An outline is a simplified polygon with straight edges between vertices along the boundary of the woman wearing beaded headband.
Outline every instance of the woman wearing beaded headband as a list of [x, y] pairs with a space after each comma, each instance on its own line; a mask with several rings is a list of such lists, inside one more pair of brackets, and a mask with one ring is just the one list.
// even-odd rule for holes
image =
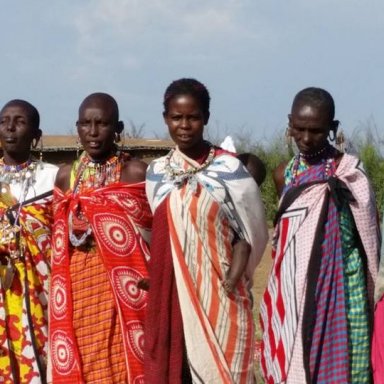
[[318, 88], [307, 88], [296, 94], [289, 117], [289, 131], [300, 152], [287, 164], [279, 165], [274, 175], [277, 189], [282, 195], [276, 220], [274, 247], [274, 264], [261, 305], [261, 320], [263, 331], [262, 356], [261, 363], [266, 382], [335, 383], [371, 383], [370, 352], [370, 316], [373, 309], [373, 284], [376, 278], [378, 253], [378, 229], [374, 196], [372, 190], [359, 160], [351, 155], [341, 153], [328, 143], [328, 137], [334, 137], [339, 122], [334, 119], [335, 106], [332, 96], [325, 90]]
[[31, 156], [31, 145], [38, 142], [42, 133], [39, 127], [39, 114], [35, 107], [23, 100], [12, 100], [3, 107], [0, 113], [0, 139], [3, 155], [0, 161], [0, 337], [0, 376], [5, 383], [46, 383], [47, 337], [47, 307], [50, 260], [51, 198], [57, 167], [53, 165], [34, 160]]
[[203, 139], [203, 132], [209, 118], [209, 94], [204, 85], [193, 79], [181, 79], [172, 83], [167, 89], [164, 99], [164, 120], [177, 147], [166, 156], [152, 162], [147, 173], [147, 194], [154, 216], [151, 246], [150, 283], [144, 347], [145, 382], [158, 384], [199, 382], [210, 383], [252, 383], [254, 379], [253, 363], [254, 333], [250, 288], [254, 269], [261, 257], [267, 241], [267, 231], [263, 207], [257, 185], [241, 163], [234, 155], [212, 145]]
[[102, 92], [87, 96], [80, 106], [77, 128], [84, 151], [78, 160], [61, 168], [57, 176], [54, 200], [54, 216], [52, 270], [50, 304], [50, 352], [53, 383], [143, 383], [143, 324], [146, 305], [146, 292], [138, 289], [137, 285], [139, 281], [147, 278], [147, 261], [148, 255], [146, 241], [151, 223], [151, 216], [145, 193], [145, 178], [146, 164], [118, 151], [115, 142], [123, 129], [123, 123], [119, 120], [117, 102], [109, 95]]

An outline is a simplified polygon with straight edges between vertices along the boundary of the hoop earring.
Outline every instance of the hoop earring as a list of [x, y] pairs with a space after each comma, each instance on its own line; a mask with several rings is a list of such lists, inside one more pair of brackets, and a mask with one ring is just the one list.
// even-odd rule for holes
[[[336, 134], [334, 130], [332, 128], [329, 132], [328, 137], [331, 142], [334, 142], [336, 138]], [[333, 135], [332, 137], [331, 133], [332, 131]]]
[[114, 141], [115, 143], [119, 143], [121, 141], [121, 137], [120, 133], [115, 132], [115, 136]]
[[37, 138], [33, 138], [31, 143], [31, 147], [34, 149], [37, 147], [38, 143], [39, 140]]

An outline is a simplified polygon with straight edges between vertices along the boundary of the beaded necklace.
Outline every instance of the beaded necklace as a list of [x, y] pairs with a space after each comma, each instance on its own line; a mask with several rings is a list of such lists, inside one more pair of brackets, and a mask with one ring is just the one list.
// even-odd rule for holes
[[6, 207], [10, 207], [15, 204], [15, 199], [12, 195], [10, 185], [20, 185], [21, 189], [20, 195], [18, 201], [18, 207], [16, 211], [5, 209], [0, 219], [0, 243], [6, 245], [8, 249], [7, 264], [4, 275], [2, 277], [2, 285], [5, 290], [9, 289], [12, 284], [15, 272], [14, 262], [23, 258], [24, 254], [24, 248], [20, 238], [20, 230], [19, 219], [22, 206], [28, 193], [28, 189], [36, 182], [36, 176], [37, 162], [33, 162], [31, 158], [23, 163], [15, 165], [8, 165], [4, 163], [4, 158], [0, 158], [0, 198], [2, 202]]
[[[73, 189], [73, 194], [76, 194], [82, 191], [95, 189], [119, 181], [121, 173], [122, 163], [120, 152], [117, 152], [104, 162], [95, 162], [84, 152], [80, 158]], [[86, 244], [87, 238], [91, 235], [92, 231], [91, 227], [87, 219], [80, 208], [74, 212], [70, 211], [68, 219], [69, 229], [69, 240], [73, 246], [78, 247]], [[81, 236], [76, 235], [74, 225], [75, 221], [78, 227], [82, 226]]]
[[215, 148], [210, 145], [210, 149], [208, 155], [206, 159], [202, 164], [197, 167], [191, 166], [191, 168], [186, 169], [176, 168], [171, 165], [171, 159], [176, 149], [172, 149], [165, 158], [165, 170], [170, 178], [183, 177], [188, 177], [193, 175], [209, 166], [213, 160], [215, 156]]
[[83, 153], [79, 160], [79, 165], [77, 169], [76, 177], [73, 189], [73, 193], [77, 193], [82, 190], [87, 189], [92, 189], [100, 187], [119, 181], [121, 170], [121, 165], [120, 152], [117, 152], [104, 162], [98, 162], [94, 161], [85, 153]]
[[174, 153], [176, 149], [172, 149], [165, 158], [165, 169], [166, 179], [172, 182], [176, 186], [180, 187], [186, 182], [188, 183], [194, 192], [196, 192], [198, 183], [197, 179], [195, 175], [210, 165], [214, 159], [215, 155], [215, 149], [211, 144], [207, 143], [210, 147], [208, 155], [206, 159], [203, 163], [196, 167], [190, 164], [191, 167], [187, 169], [183, 169], [181, 164], [174, 163], [173, 162], [171, 166], [171, 160]]
[[315, 163], [325, 163], [324, 170], [324, 174], [325, 180], [332, 176], [334, 165], [334, 156], [335, 150], [331, 145], [327, 145], [317, 152], [311, 155], [300, 153], [296, 155], [293, 161], [292, 172], [288, 177], [288, 183], [292, 183], [293, 185], [297, 185], [298, 181], [298, 175], [312, 165], [313, 160], [317, 159], [318, 161]]
[[0, 158], [0, 182], [3, 182], [7, 184], [16, 184], [18, 183], [23, 184], [27, 181], [28, 186], [35, 182], [35, 176], [37, 165], [37, 163], [29, 159], [25, 162], [20, 164], [14, 165], [8, 165], [4, 163], [4, 158]]

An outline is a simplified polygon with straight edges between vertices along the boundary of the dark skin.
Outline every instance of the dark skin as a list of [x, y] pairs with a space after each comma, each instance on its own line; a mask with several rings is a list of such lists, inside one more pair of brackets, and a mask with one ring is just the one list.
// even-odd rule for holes
[[[123, 122], [118, 120], [118, 111], [117, 106], [113, 100], [109, 95], [96, 93], [89, 96], [84, 100], [80, 106], [77, 127], [80, 140], [85, 150], [92, 160], [97, 161], [104, 161], [111, 155], [115, 148], [114, 144], [116, 135], [121, 133], [124, 127]], [[147, 164], [139, 160], [133, 159], [127, 159], [122, 165], [121, 177], [120, 181], [124, 183], [136, 183], [145, 181], [145, 177]], [[69, 164], [61, 167], [58, 172], [55, 183], [56, 187], [60, 188], [65, 193], [70, 187], [70, 172], [73, 165]]]
[[227, 294], [232, 293], [235, 289], [238, 283], [243, 275], [246, 268], [251, 250], [251, 246], [247, 241], [243, 239], [239, 239], [233, 246], [233, 259], [229, 269], [223, 282], [223, 286]]
[[[10, 165], [16, 165], [24, 163], [29, 159], [31, 146], [33, 139], [37, 142], [40, 138], [42, 133], [39, 128], [34, 109], [29, 103], [22, 100], [15, 100], [7, 103], [0, 112], [0, 140], [3, 153], [3, 159], [5, 164]], [[7, 190], [10, 194], [9, 186], [3, 185]], [[9, 253], [1, 253], [7, 255]], [[10, 219], [4, 219], [7, 221]]]
[[[203, 137], [204, 127], [208, 122], [209, 118], [209, 114], [204, 113], [198, 100], [192, 95], [187, 94], [185, 95], [177, 95], [169, 101], [168, 110], [163, 113], [164, 121], [168, 127], [171, 138], [182, 152], [189, 157], [195, 159], [199, 158], [206, 149], [206, 144]], [[244, 240], [238, 240], [233, 246], [233, 260], [226, 276], [223, 282], [223, 286], [228, 293], [233, 291], [245, 270], [250, 252], [251, 246]]]
[[193, 159], [199, 158], [206, 148], [206, 145], [203, 138], [204, 126], [208, 123], [209, 115], [205, 115], [198, 100], [191, 95], [178, 95], [171, 99], [169, 102], [168, 110], [163, 113], [164, 120], [169, 129], [169, 133], [172, 139], [179, 148], [179, 150], [189, 157]]
[[12, 165], [22, 164], [28, 160], [30, 156], [30, 151], [33, 140], [39, 141], [42, 133], [38, 126], [34, 115], [34, 111], [30, 104], [21, 100], [8, 102], [0, 112], [0, 140], [5, 164]]
[[[315, 153], [322, 149], [327, 144], [329, 134], [331, 130], [336, 134], [338, 125], [338, 121], [333, 119], [330, 115], [326, 107], [322, 106], [316, 106], [303, 102], [292, 106], [292, 112], [288, 115], [289, 123], [289, 133], [293, 138], [300, 152], [307, 156]], [[283, 162], [273, 171], [273, 178], [278, 195], [280, 197], [285, 185], [284, 174], [287, 162]], [[311, 164], [315, 164], [319, 160], [316, 158], [306, 160]], [[343, 154], [339, 152], [336, 157], [336, 163], [338, 164]]]

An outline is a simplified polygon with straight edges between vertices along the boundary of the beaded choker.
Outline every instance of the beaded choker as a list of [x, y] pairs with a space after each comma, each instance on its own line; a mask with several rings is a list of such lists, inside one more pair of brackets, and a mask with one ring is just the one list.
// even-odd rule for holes
[[172, 149], [168, 154], [165, 159], [165, 170], [169, 177], [173, 179], [176, 178], [182, 178], [184, 179], [189, 177], [204, 169], [210, 165], [213, 160], [215, 156], [215, 149], [212, 145], [210, 148], [209, 153], [206, 160], [202, 164], [197, 167], [193, 167], [186, 169], [179, 169], [172, 167], [171, 163], [171, 159], [176, 149]]
[[316, 152], [308, 154], [301, 153], [300, 151], [299, 156], [305, 159], [313, 159], [319, 157], [327, 151], [331, 146], [328, 144], [326, 144], [323, 148]]

